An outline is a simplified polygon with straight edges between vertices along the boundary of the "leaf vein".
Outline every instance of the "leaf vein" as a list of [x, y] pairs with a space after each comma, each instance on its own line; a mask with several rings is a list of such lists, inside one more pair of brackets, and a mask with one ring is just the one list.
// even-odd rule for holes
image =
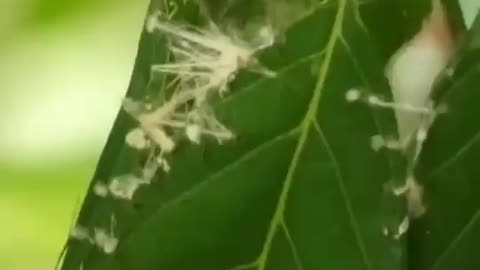
[[297, 270], [304, 270], [303, 265], [301, 261], [300, 255], [291, 235], [288, 227], [284, 219], [283, 219], [281, 223], [284, 232], [290, 247], [295, 263]]
[[282, 190], [278, 200], [277, 206], [272, 218], [266, 237], [264, 245], [258, 259], [258, 270], [265, 270], [267, 263], [269, 254], [274, 237], [278, 229], [280, 223], [284, 217], [285, 206], [287, 202], [289, 193], [297, 167], [299, 161], [306, 144], [312, 124], [315, 120], [322, 94], [327, 78], [335, 49], [338, 39], [342, 32], [344, 17], [346, 6], [348, 0], [339, 0], [334, 23], [330, 36], [325, 48], [326, 54], [324, 61], [322, 63], [318, 78], [317, 84], [314, 91], [304, 119], [300, 125], [301, 133], [298, 143], [287, 172]]
[[462, 147], [460, 147], [458, 151], [449, 158], [442, 162], [434, 169], [432, 169], [430, 173], [428, 173], [429, 177], [433, 176], [452, 165], [471, 149], [480, 139], [480, 130], [475, 133], [475, 134], [472, 138], [465, 143]]
[[341, 173], [340, 167], [336, 158], [333, 152], [333, 150], [325, 135], [320, 127], [319, 123], [315, 120], [314, 125], [315, 129], [326, 149], [327, 153], [331, 160], [332, 164], [334, 168], [337, 181], [349, 218], [350, 224], [354, 233], [358, 248], [359, 248], [363, 261], [367, 270], [373, 270], [373, 267], [368, 256], [367, 250], [362, 237], [357, 219], [356, 219], [351, 201], [349, 200], [348, 193], [347, 189], [345, 185], [345, 181]]
[[469, 221], [460, 231], [458, 235], [449, 245], [444, 251], [435, 261], [435, 262], [430, 270], [434, 270], [438, 268], [447, 257], [456, 247], [461, 241], [468, 232], [480, 219], [480, 210], [477, 210], [476, 212]]
[[162, 214], [166, 210], [176, 206], [187, 199], [218, 180], [227, 172], [234, 169], [239, 166], [253, 157], [258, 153], [270, 147], [276, 143], [296, 134], [299, 128], [295, 128], [279, 135], [274, 138], [263, 143], [250, 150], [244, 154], [239, 158], [227, 166], [212, 174], [206, 177], [204, 181], [195, 185], [186, 191], [182, 193], [178, 196], [168, 201], [161, 206], [151, 215], [147, 218], [140, 224], [137, 227], [127, 238], [129, 238], [144, 225], [149, 223], [149, 222]]
[[359, 63], [357, 59], [353, 53], [350, 46], [343, 35], [342, 35], [338, 38], [340, 38], [341, 42], [345, 49], [347, 53], [350, 57], [353, 63], [354, 68], [360, 76], [363, 83], [368, 87], [366, 88], [370, 88], [370, 83], [365, 74], [361, 68]]

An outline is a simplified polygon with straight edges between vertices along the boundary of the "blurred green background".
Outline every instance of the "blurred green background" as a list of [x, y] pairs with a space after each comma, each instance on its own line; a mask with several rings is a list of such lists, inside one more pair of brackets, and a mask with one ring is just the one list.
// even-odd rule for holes
[[[43, 270], [52, 269], [77, 211], [128, 84], [148, 0], [0, 0], [0, 258], [0, 269], [11, 270]], [[463, 5], [468, 23], [472, 20], [480, 4], [480, 0], [463, 0]]]
[[77, 207], [81, 201], [127, 86], [148, 1], [139, 0], [0, 0], [0, 270], [43, 270], [52, 269], [66, 237]]

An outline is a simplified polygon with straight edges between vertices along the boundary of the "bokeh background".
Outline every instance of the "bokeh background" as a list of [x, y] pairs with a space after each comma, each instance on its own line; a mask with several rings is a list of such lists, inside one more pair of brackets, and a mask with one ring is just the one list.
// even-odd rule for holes
[[[0, 0], [0, 269], [11, 270], [45, 270], [53, 268], [82, 199], [128, 84], [148, 0]], [[462, 0], [467, 22], [471, 22], [480, 5], [480, 0]]]

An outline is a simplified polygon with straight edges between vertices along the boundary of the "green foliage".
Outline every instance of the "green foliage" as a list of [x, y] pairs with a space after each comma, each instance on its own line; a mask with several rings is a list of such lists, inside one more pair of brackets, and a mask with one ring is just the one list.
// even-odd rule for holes
[[[114, 253], [106, 254], [86, 240], [70, 239], [67, 244], [62, 269], [139, 269], [216, 269], [220, 270], [259, 269], [353, 269], [427, 269], [435, 264], [436, 269], [476, 269], [474, 254], [479, 231], [475, 226], [478, 218], [475, 177], [477, 125], [475, 121], [475, 87], [478, 83], [478, 67], [465, 56], [478, 54], [478, 27], [473, 30], [453, 64], [456, 72], [439, 83], [435, 98], [451, 109], [435, 123], [415, 172], [425, 184], [430, 203], [427, 215], [416, 223], [409, 238], [395, 234], [406, 215], [404, 198], [394, 196], [391, 187], [403, 185], [408, 161], [397, 151], [374, 151], [369, 144], [372, 136], [396, 137], [396, 124], [392, 111], [369, 106], [365, 103], [348, 103], [344, 95], [353, 88], [389, 99], [391, 94], [383, 72], [388, 58], [417, 30], [429, 8], [430, 1], [380, 0], [375, 1], [333, 0], [322, 2], [297, 0], [292, 10], [281, 10], [280, 5], [288, 6], [287, 1], [211, 1], [199, 6], [188, 1], [179, 1], [175, 19], [197, 23], [205, 19], [200, 13], [207, 14], [219, 24], [223, 22], [246, 29], [253, 24], [272, 23], [283, 40], [258, 54], [259, 61], [278, 74], [273, 79], [243, 71], [231, 85], [229, 95], [212, 103], [216, 116], [238, 135], [235, 140], [221, 145], [212, 140], [205, 140], [199, 145], [182, 143], [168, 158], [172, 166], [170, 173], [157, 172], [153, 184], [141, 188], [130, 201], [98, 197], [93, 192], [93, 184], [138, 171], [148, 156], [125, 145], [125, 135], [136, 123], [126, 112], [120, 112], [79, 215], [78, 224], [87, 228], [109, 228], [112, 214], [116, 220], [114, 231], [120, 243]], [[128, 97], [138, 100], [154, 99], [163, 89], [166, 77], [150, 75], [151, 64], [165, 62], [168, 57], [166, 40], [158, 35], [143, 32]], [[151, 11], [163, 7], [163, 1], [153, 1]], [[278, 26], [278, 15], [286, 19]]]

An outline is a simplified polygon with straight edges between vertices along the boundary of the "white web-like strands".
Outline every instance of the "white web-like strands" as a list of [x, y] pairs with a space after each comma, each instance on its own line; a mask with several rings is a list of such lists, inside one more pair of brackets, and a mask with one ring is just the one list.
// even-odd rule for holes
[[[166, 128], [182, 129], [190, 141], [198, 144], [202, 135], [212, 136], [220, 142], [232, 139], [235, 135], [216, 119], [214, 114], [208, 108], [208, 100], [212, 93], [222, 95], [227, 94], [229, 82], [233, 80], [240, 69], [252, 66], [265, 75], [273, 77], [274, 73], [260, 66], [254, 57], [256, 52], [273, 44], [273, 32], [267, 27], [260, 29], [255, 47], [246, 42], [234, 39], [224, 34], [216, 27], [211, 27], [211, 30], [203, 30], [192, 27], [182, 26], [161, 18], [160, 14], [155, 13], [147, 19], [146, 26], [148, 31], [167, 35], [170, 39], [170, 52], [175, 60], [172, 62], [152, 65], [152, 71], [173, 76], [172, 84], [175, 88], [175, 92], [163, 105], [150, 112], [141, 114], [136, 117], [146, 135], [163, 151], [168, 153], [174, 150], [175, 142], [168, 134]], [[133, 147], [142, 148], [148, 145], [143, 139], [137, 140], [128, 140]], [[124, 107], [126, 111], [135, 114], [130, 108], [139, 106], [128, 99]], [[191, 102], [189, 108], [185, 110], [186, 104]], [[137, 134], [136, 138], [143, 138]]]
[[[273, 29], [266, 27], [259, 29], [257, 37], [254, 42], [249, 43], [238, 39], [235, 39], [223, 33], [216, 26], [211, 25], [209, 30], [204, 30], [193, 27], [180, 26], [169, 21], [163, 20], [158, 13], [155, 13], [147, 20], [146, 27], [149, 32], [157, 32], [168, 35], [171, 39], [171, 51], [177, 60], [173, 63], [169, 63], [154, 65], [152, 69], [160, 72], [173, 74], [178, 76], [183, 81], [191, 81], [195, 82], [195, 87], [205, 91], [212, 90], [216, 90], [222, 92], [226, 91], [228, 83], [235, 75], [238, 70], [251, 64], [255, 61], [254, 54], [260, 50], [272, 45], [274, 41]], [[267, 75], [274, 75], [270, 71], [265, 69], [260, 70]]]
[[[151, 68], [151, 72], [165, 75], [166, 85], [161, 91], [167, 93], [159, 106], [126, 98], [123, 103], [123, 109], [137, 121], [138, 125], [126, 134], [125, 141], [128, 146], [139, 151], [148, 151], [148, 156], [140, 171], [129, 173], [111, 178], [108, 182], [96, 181], [92, 187], [92, 191], [97, 197], [131, 201], [139, 188], [151, 184], [158, 170], [168, 173], [172, 169], [167, 156], [174, 151], [182, 137], [192, 144], [200, 144], [204, 135], [213, 138], [220, 143], [234, 138], [235, 134], [217, 119], [211, 107], [210, 101], [214, 95], [222, 97], [227, 94], [229, 84], [241, 69], [248, 69], [267, 76], [274, 76], [275, 73], [262, 66], [255, 57], [256, 52], [272, 45], [274, 41], [273, 31], [267, 27], [260, 28], [253, 43], [233, 38], [221, 32], [218, 27], [212, 26], [206, 30], [178, 24], [170, 20], [170, 14], [164, 19], [158, 11], [146, 20], [146, 29], [153, 34], [165, 35], [168, 39], [168, 47], [171, 60], [166, 63], [154, 64]], [[78, 225], [71, 231], [70, 238], [86, 242], [97, 247], [106, 254], [114, 253], [120, 241], [114, 234], [115, 219], [112, 214], [110, 228], [95, 227], [91, 230]]]
[[[169, 90], [173, 93], [157, 107], [151, 108], [140, 101], [135, 101], [127, 98], [122, 107], [139, 122], [139, 127], [132, 130], [126, 135], [126, 143], [133, 148], [140, 150], [156, 148], [160, 150], [158, 156], [148, 161], [142, 174], [148, 184], [158, 168], [166, 172], [170, 171], [170, 166], [165, 157], [175, 149], [178, 142], [178, 136], [172, 136], [180, 131], [189, 142], [199, 144], [204, 136], [214, 138], [220, 143], [235, 138], [234, 133], [218, 120], [210, 106], [209, 102], [212, 96], [217, 95], [221, 97], [228, 93], [228, 85], [236, 76], [240, 69], [249, 69], [267, 76], [274, 76], [275, 73], [262, 66], [254, 56], [257, 52], [272, 45], [274, 41], [273, 31], [268, 27], [263, 27], [259, 29], [253, 42], [248, 42], [234, 38], [223, 33], [213, 24], [207, 29], [201, 29], [176, 23], [156, 12], [149, 16], [146, 22], [146, 28], [148, 32], [168, 37], [168, 47], [172, 60], [166, 63], [154, 64], [151, 68], [152, 72], [165, 75], [170, 79], [167, 87], [163, 91]], [[130, 199], [130, 193], [123, 198]]]
[[167, 157], [177, 146], [180, 134], [190, 142], [194, 144], [200, 144], [203, 137], [207, 136], [215, 139], [220, 143], [234, 138], [235, 134], [217, 119], [209, 103], [212, 96], [216, 95], [221, 97], [228, 93], [228, 86], [240, 69], [249, 69], [267, 76], [274, 76], [275, 73], [262, 66], [254, 56], [257, 52], [272, 45], [275, 41], [272, 29], [268, 27], [261, 27], [253, 41], [248, 42], [228, 36], [220, 31], [216, 26], [212, 25], [207, 29], [200, 29], [196, 27], [178, 24], [168, 18], [162, 18], [161, 13], [157, 12], [149, 16], [146, 22], [146, 29], [153, 34], [159, 34], [168, 37], [168, 48], [172, 59], [166, 63], [154, 64], [151, 68], [152, 72], [165, 75], [168, 80], [165, 89], [158, 90], [173, 93], [156, 106], [127, 98], [123, 103], [123, 109], [138, 121], [138, 126], [127, 133], [125, 140], [130, 147], [141, 151], [148, 150], [150, 153], [140, 173], [134, 173], [113, 177], [108, 183], [98, 182], [93, 185], [93, 193], [102, 198], [110, 196], [116, 199], [127, 200], [132, 200], [139, 188], [150, 184], [159, 169], [169, 173], [171, 166]]

